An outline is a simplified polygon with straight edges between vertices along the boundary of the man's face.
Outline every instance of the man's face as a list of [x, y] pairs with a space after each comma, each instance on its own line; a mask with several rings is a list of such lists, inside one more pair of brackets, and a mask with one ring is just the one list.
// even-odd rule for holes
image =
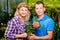
[[43, 4], [36, 4], [35, 6], [35, 10], [38, 16], [39, 15], [43, 15], [45, 10], [45, 7], [44, 9]]

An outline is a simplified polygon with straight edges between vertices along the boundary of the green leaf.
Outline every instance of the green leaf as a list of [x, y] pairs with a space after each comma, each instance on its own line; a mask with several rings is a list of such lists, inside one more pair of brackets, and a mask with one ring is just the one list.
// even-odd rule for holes
[[34, 15], [33, 17], [34, 21], [37, 22], [38, 22], [38, 20]]
[[28, 26], [27, 24], [26, 28], [25, 26], [26, 32], [28, 35], [34, 32], [35, 30], [36, 29], [32, 27], [32, 23], [30, 22]]

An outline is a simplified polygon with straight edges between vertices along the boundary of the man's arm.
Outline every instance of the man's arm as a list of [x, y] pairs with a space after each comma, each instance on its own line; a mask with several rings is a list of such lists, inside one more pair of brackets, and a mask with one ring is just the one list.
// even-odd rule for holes
[[37, 39], [46, 40], [51, 40], [52, 38], [52, 36], [53, 32], [51, 31], [47, 31], [48, 34], [46, 36], [42, 36], [40, 37], [33, 34], [32, 35], [32, 36], [27, 37], [30, 39], [34, 39], [39, 40]]
[[51, 31], [47, 31], [48, 35], [39, 37], [37, 35], [35, 39], [52, 39], [52, 36], [53, 32]]

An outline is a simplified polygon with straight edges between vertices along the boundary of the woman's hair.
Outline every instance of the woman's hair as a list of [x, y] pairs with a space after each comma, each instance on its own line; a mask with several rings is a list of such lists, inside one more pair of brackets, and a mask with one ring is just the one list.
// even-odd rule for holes
[[[29, 8], [27, 4], [23, 2], [22, 2], [17, 6], [16, 11], [14, 16], [18, 16], [19, 17], [21, 21], [28, 21], [30, 16], [30, 13]], [[21, 7], [26, 7], [28, 10], [28, 12], [26, 16], [24, 17], [21, 16], [18, 11]]]

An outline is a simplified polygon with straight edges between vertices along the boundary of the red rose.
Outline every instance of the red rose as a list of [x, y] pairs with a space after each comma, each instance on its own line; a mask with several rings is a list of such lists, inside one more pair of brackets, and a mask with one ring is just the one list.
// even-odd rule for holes
[[38, 28], [40, 26], [38, 22], [33, 22], [33, 26], [34, 28]]

